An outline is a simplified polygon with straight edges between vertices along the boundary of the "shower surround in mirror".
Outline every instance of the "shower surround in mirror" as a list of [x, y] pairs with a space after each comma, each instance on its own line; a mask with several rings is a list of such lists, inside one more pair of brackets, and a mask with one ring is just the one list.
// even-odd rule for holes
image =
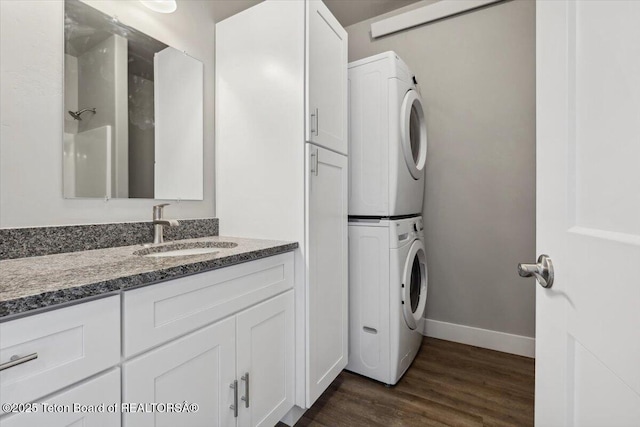
[[64, 198], [141, 198], [179, 200], [203, 200], [203, 63], [77, 0], [65, 0], [65, 20], [63, 172]]

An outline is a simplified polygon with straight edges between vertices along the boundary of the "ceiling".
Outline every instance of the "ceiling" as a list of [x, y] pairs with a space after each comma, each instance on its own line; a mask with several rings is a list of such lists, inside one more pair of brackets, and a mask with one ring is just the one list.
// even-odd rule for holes
[[[344, 27], [391, 11], [419, 1], [420, 0], [324, 0], [324, 2], [341, 24]], [[260, 2], [262, 0], [213, 0], [214, 4], [213, 9], [217, 23]], [[283, 1], [302, 1], [300, 0], [280, 0]]]
[[372, 18], [419, 1], [420, 0], [324, 0], [324, 2], [341, 24], [344, 27]]

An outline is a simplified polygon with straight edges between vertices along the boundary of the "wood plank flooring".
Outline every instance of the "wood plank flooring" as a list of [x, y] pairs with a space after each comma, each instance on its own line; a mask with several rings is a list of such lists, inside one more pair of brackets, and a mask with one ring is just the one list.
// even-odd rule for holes
[[421, 349], [413, 364], [395, 387], [387, 388], [382, 384], [346, 371], [339, 376], [298, 423], [295, 427], [379, 426], [533, 426], [534, 401], [534, 359], [527, 358], [431, 338], [425, 338]]

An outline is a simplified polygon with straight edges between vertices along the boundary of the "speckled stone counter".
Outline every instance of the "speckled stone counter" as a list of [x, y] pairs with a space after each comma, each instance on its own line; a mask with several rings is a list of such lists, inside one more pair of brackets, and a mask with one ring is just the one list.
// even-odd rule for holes
[[[222, 248], [216, 253], [158, 258], [135, 255], [134, 252], [143, 249], [142, 245], [127, 246], [0, 261], [0, 321], [4, 321], [27, 314], [31, 311], [42, 309], [83, 299], [164, 281], [258, 259], [294, 250], [299, 243], [215, 236], [195, 239], [181, 240], [180, 243], [193, 242], [230, 242], [237, 243], [236, 247]], [[162, 245], [173, 245], [179, 242], [169, 242]]]

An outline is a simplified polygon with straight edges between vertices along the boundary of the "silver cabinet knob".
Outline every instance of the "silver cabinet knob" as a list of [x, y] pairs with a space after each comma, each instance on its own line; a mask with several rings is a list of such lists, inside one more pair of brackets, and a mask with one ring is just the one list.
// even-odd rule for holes
[[551, 288], [554, 280], [554, 274], [553, 263], [548, 255], [543, 254], [539, 256], [536, 264], [530, 264], [522, 263], [518, 264], [518, 272], [521, 277], [529, 277], [534, 276], [540, 285], [545, 288]]

